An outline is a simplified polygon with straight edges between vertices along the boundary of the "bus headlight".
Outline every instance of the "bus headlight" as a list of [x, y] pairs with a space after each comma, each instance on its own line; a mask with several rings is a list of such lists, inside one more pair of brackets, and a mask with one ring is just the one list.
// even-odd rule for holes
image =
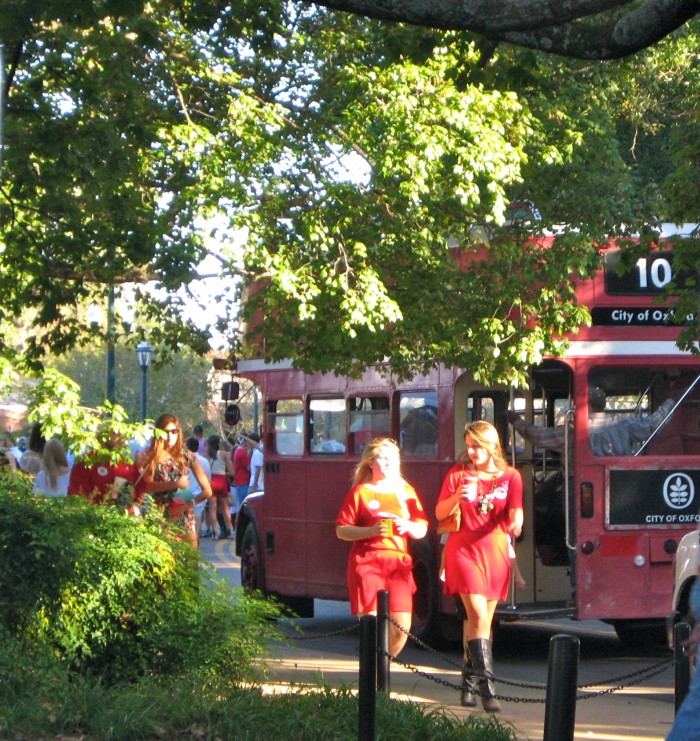
[[639, 567], [643, 567], [645, 565], [646, 561], [645, 557], [643, 555], [639, 554], [634, 557], [633, 561], [635, 566]]

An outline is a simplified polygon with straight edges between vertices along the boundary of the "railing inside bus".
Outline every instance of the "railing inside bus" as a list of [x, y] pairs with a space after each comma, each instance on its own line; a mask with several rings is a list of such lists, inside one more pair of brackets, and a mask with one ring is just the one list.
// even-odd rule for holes
[[565, 542], [567, 551], [574, 551], [576, 546], [571, 544], [570, 533], [570, 508], [571, 504], [570, 499], [570, 448], [569, 439], [571, 432], [571, 427], [575, 409], [572, 407], [567, 410], [564, 419], [564, 447], [563, 451], [564, 467], [564, 502], [565, 524]]
[[667, 421], [671, 418], [675, 411], [683, 402], [692, 391], [700, 380], [700, 373], [683, 393], [679, 399], [675, 403], [670, 411], [642, 445], [641, 445], [640, 449], [633, 455], [637, 456], [641, 455], [651, 442], [665, 425]]

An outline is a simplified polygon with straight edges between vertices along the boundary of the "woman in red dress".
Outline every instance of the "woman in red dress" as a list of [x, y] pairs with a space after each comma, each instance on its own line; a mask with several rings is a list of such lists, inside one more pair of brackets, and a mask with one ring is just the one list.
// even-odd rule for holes
[[447, 594], [459, 595], [467, 613], [461, 705], [471, 707], [476, 705], [474, 694], [477, 678], [484, 708], [488, 712], [500, 712], [500, 705], [494, 695], [492, 647], [490, 636], [493, 617], [498, 601], [506, 599], [510, 581], [509, 536], [520, 537], [523, 522], [522, 481], [519, 472], [506, 464], [497, 431], [489, 422], [477, 421], [465, 427], [465, 449], [444, 480], [436, 508], [437, 520], [444, 519], [460, 507], [462, 521], [460, 530], [449, 535], [445, 549], [445, 590]]
[[426, 535], [428, 523], [427, 518], [415, 491], [400, 474], [400, 450], [394, 441], [386, 438], [378, 438], [369, 443], [355, 471], [352, 488], [346, 496], [336, 521], [336, 534], [339, 539], [353, 542], [348, 562], [348, 581], [351, 611], [359, 617], [368, 614], [377, 615], [377, 593], [382, 590], [390, 590], [390, 615], [403, 630], [391, 623], [389, 652], [395, 658], [404, 647], [411, 624], [413, 593], [417, 590], [412, 572], [413, 562], [408, 550], [408, 537], [419, 539]]

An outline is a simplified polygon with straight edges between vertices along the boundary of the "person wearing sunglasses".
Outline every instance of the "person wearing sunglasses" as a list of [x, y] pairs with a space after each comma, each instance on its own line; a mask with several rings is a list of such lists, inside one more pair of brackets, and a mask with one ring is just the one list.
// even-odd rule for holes
[[[165, 512], [168, 517], [178, 523], [185, 530], [185, 538], [193, 547], [198, 548], [198, 537], [195, 526], [194, 505], [211, 498], [212, 494], [211, 486], [196, 456], [184, 445], [181, 425], [175, 415], [163, 414], [156, 420], [154, 434], [149, 446], [139, 458], [139, 464], [143, 471], [146, 492], [152, 494], [155, 501]], [[189, 489], [191, 472], [201, 488], [201, 493], [185, 504], [184, 509], [178, 499], [182, 499], [185, 491]]]

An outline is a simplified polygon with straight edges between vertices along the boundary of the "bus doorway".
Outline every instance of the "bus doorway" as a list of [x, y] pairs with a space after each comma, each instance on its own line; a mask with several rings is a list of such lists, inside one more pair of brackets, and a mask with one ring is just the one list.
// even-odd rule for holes
[[515, 422], [508, 425], [502, 437], [510, 462], [520, 471], [523, 481], [525, 516], [523, 535], [515, 545], [519, 566], [528, 585], [520, 591], [511, 588], [509, 609], [521, 617], [523, 612], [539, 615], [571, 615], [574, 609], [575, 545], [575, 516], [572, 505], [574, 472], [573, 451], [573, 372], [565, 362], [551, 360], [532, 369], [530, 391], [512, 393], [506, 419]]

